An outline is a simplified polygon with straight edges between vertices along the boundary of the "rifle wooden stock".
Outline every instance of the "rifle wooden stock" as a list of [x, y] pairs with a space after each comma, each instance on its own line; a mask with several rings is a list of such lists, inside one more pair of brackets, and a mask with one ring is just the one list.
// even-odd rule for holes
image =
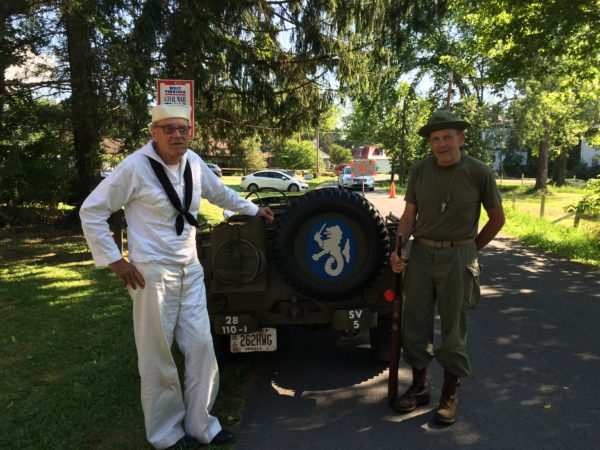
[[[402, 303], [403, 299], [402, 290], [402, 273], [395, 274], [395, 285], [394, 298], [392, 302], [392, 326], [390, 352], [389, 372], [388, 381], [388, 401], [391, 406], [397, 397], [398, 385], [398, 374], [399, 362], [401, 354], [401, 337], [402, 315]], [[402, 248], [402, 236], [398, 234], [396, 244], [396, 252], [399, 256]]]

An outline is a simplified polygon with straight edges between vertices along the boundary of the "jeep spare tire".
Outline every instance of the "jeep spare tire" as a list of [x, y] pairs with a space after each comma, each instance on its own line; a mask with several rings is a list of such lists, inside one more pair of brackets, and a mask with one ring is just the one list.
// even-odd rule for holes
[[335, 188], [326, 188], [314, 190], [292, 200], [287, 206], [277, 223], [275, 256], [277, 265], [282, 274], [290, 283], [300, 290], [323, 300], [338, 300], [359, 294], [366, 287], [379, 276], [389, 255], [389, 240], [383, 218], [369, 201], [360, 195], [349, 191]]

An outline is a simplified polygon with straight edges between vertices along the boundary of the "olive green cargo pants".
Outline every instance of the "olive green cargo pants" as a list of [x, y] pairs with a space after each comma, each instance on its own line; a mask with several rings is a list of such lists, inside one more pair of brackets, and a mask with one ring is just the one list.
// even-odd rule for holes
[[[426, 368], [434, 357], [447, 371], [462, 377], [470, 375], [471, 367], [466, 353], [467, 331], [466, 310], [474, 308], [478, 303], [480, 294], [479, 281], [479, 270], [476, 245], [471, 243], [448, 248], [435, 248], [413, 241], [404, 279], [405, 298], [403, 320], [403, 355], [405, 362], [416, 369]], [[441, 345], [433, 351], [434, 337], [434, 313], [436, 304], [441, 321]]]

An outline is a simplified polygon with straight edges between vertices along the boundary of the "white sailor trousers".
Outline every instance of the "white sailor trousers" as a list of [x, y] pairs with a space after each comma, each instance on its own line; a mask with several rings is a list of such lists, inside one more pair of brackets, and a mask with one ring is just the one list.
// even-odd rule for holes
[[[146, 436], [150, 444], [159, 449], [171, 446], [186, 434], [194, 437], [203, 443], [209, 443], [221, 429], [218, 419], [209, 414], [217, 394], [219, 382], [218, 369], [210, 329], [202, 267], [200, 263], [182, 264], [133, 263], [145, 279], [145, 288], [129, 289], [133, 302], [133, 314], [135, 338], [138, 356], [138, 366], [141, 379], [141, 401], [145, 419]], [[182, 395], [178, 374], [171, 350], [174, 337], [185, 358], [184, 391]]]

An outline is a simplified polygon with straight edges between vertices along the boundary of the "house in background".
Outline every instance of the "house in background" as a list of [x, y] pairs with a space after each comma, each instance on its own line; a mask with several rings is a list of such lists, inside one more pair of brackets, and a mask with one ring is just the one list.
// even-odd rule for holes
[[101, 149], [102, 153], [101, 160], [100, 174], [102, 178], [106, 177], [113, 169], [124, 157], [123, 148], [125, 141], [124, 139], [115, 139], [106, 137], [101, 139]]
[[582, 163], [588, 167], [596, 167], [600, 165], [600, 149], [588, 144], [585, 139], [582, 139], [580, 146], [580, 159]]
[[354, 161], [361, 160], [370, 160], [372, 159], [376, 161], [377, 173], [388, 173], [391, 171], [391, 167], [389, 159], [384, 148], [372, 145], [365, 145], [357, 147], [353, 150], [352, 156]]
[[503, 122], [493, 125], [489, 128], [483, 131], [483, 137], [493, 143], [493, 149], [490, 149], [489, 153], [493, 161], [493, 169], [499, 173], [504, 173], [504, 163], [509, 156], [512, 161], [512, 165], [526, 166], [528, 163], [528, 152], [525, 150], [510, 148], [509, 140], [510, 132], [510, 127]]
[[[501, 168], [507, 157], [509, 155], [506, 149], [500, 148], [502, 147], [497, 147], [492, 155], [493, 163], [493, 168], [495, 171], [500, 172]], [[527, 151], [519, 150], [512, 150], [511, 153], [520, 159], [519, 166], [526, 166], [528, 162], [528, 155]]]

